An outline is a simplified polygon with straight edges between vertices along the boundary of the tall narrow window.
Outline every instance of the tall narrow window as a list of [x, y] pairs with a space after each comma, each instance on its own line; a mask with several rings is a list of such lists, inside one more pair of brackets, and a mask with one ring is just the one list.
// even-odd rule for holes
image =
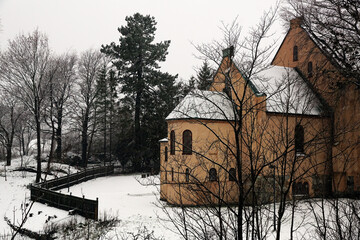
[[174, 168], [172, 168], [171, 171], [171, 178], [173, 182], [174, 180]]
[[186, 180], [186, 182], [189, 182], [190, 175], [189, 168], [186, 168], [185, 176]]
[[167, 182], [167, 174], [168, 174], [166, 170], [165, 171], [165, 182]]
[[165, 154], [165, 162], [169, 161], [168, 160], [168, 147], [165, 147], [164, 156]]
[[173, 131], [171, 131], [170, 136], [170, 154], [173, 155], [175, 154], [175, 132]]
[[185, 130], [183, 133], [183, 155], [191, 155], [192, 153], [192, 132], [189, 130]]
[[348, 176], [347, 179], [347, 189], [349, 192], [353, 192], [354, 190], [354, 176]]
[[293, 48], [293, 61], [298, 61], [298, 48], [299, 47], [295, 46]]
[[231, 92], [230, 85], [231, 81], [230, 74], [231, 73], [227, 72], [225, 74], [225, 86], [223, 90], [223, 92], [229, 96], [230, 98], [231, 96]]
[[308, 62], [308, 77], [312, 77], [313, 75], [313, 66], [312, 62]]
[[303, 194], [308, 196], [309, 194], [309, 186], [308, 182], [304, 182], [303, 185]]
[[217, 181], [217, 172], [215, 168], [211, 168], [209, 171], [209, 181]]
[[235, 168], [231, 168], [229, 171], [229, 181], [236, 181], [237, 180], [236, 177], [236, 172]]
[[295, 128], [295, 152], [298, 153], [303, 153], [304, 151], [304, 129], [299, 123]]

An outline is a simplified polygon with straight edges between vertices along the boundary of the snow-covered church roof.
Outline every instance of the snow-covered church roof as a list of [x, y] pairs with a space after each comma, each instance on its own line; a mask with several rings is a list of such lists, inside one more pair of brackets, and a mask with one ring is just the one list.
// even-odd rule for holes
[[266, 109], [268, 112], [285, 113], [297, 114], [316, 115], [321, 115], [322, 111], [322, 106], [319, 100], [309, 86], [296, 70], [293, 68], [278, 66], [272, 66], [267, 69], [262, 71], [251, 79], [252, 82], [260, 92], [266, 94]]
[[[293, 68], [278, 66], [270, 66], [269, 68], [260, 72], [251, 78], [250, 84], [257, 89], [256, 96], [262, 96], [264, 93], [266, 97], [266, 112], [314, 115], [322, 115], [322, 106], [318, 98], [301, 76], [298, 71]], [[221, 120], [234, 120], [233, 104], [224, 92], [194, 90], [187, 95], [166, 118], [166, 120], [183, 119], [198, 119]]]
[[166, 118], [166, 120], [181, 119], [200, 119], [223, 120], [234, 120], [233, 106], [231, 102], [225, 93], [212, 91], [208, 91], [194, 90], [187, 95], [175, 108]]

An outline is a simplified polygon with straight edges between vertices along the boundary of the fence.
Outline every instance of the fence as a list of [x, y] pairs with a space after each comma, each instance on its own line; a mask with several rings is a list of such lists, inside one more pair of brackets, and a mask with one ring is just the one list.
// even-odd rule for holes
[[87, 169], [83, 171], [59, 178], [40, 183], [39, 184], [31, 185], [30, 189], [31, 193], [31, 200], [47, 204], [51, 206], [66, 210], [72, 210], [78, 214], [90, 219], [98, 220], [98, 199], [94, 200], [87, 199], [84, 197], [78, 197], [70, 195], [66, 195], [54, 191], [56, 190], [67, 187], [95, 178], [108, 175], [114, 173], [114, 165], [109, 166], [95, 167]]

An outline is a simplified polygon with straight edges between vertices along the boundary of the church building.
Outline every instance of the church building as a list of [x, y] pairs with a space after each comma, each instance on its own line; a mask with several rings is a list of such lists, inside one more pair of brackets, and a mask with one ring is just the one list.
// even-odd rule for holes
[[187, 206], [217, 204], [235, 204], [241, 195], [247, 201], [255, 201], [260, 204], [268, 202], [284, 194], [288, 199], [331, 195], [352, 196], [360, 194], [360, 89], [347, 78], [342, 75], [335, 64], [318, 46], [303, 27], [301, 17], [291, 20], [289, 29], [269, 67], [255, 74], [249, 79], [240, 71], [234, 59], [234, 51], [232, 47], [224, 50], [221, 63], [215, 74], [210, 89], [206, 91], [193, 90], [184, 98], [166, 118], [168, 126], [168, 136], [160, 141], [160, 198], [170, 204]]

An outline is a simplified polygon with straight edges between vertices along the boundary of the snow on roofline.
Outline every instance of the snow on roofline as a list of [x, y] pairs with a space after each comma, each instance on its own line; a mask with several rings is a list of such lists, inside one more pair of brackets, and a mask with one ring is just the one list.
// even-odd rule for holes
[[272, 66], [265, 70], [264, 70], [252, 77], [251, 81], [254, 83], [258, 90], [266, 94], [266, 111], [270, 112], [295, 114], [314, 115], [322, 115], [322, 111], [323, 107], [313, 91], [309, 87], [307, 82], [301, 77], [297, 71], [293, 68], [278, 66]]
[[232, 103], [226, 94], [221, 92], [209, 91], [194, 90], [187, 95], [175, 108], [166, 118], [166, 120], [185, 119], [198, 119], [221, 120], [235, 120], [234, 115]]
[[[254, 96], [266, 96], [266, 112], [295, 114], [308, 115], [323, 115], [323, 107], [320, 100], [316, 96], [309, 86], [305, 79], [293, 68], [278, 66], [270, 66], [268, 69], [264, 70], [252, 77], [250, 82], [258, 91]], [[235, 120], [232, 102], [226, 94], [222, 92], [194, 90], [187, 95], [166, 118], [166, 120], [189, 119], [198, 119], [221, 120], [231, 121]]]
[[162, 138], [164, 139], [160, 139], [159, 142], [168, 142], [168, 138]]

